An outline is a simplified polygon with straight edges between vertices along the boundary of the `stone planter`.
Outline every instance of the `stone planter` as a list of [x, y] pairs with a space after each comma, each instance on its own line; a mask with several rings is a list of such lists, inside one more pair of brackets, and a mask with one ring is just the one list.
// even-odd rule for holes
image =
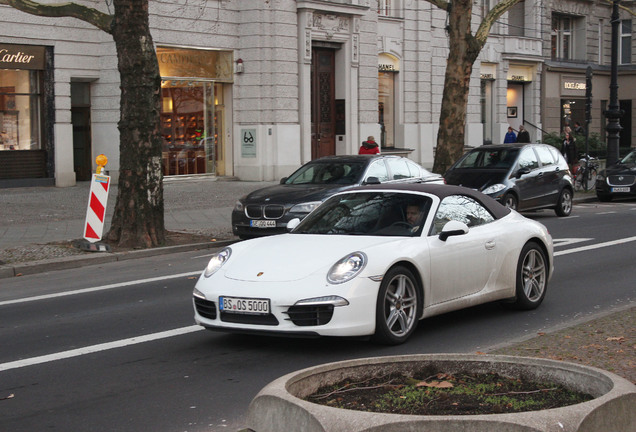
[[[433, 354], [366, 358], [326, 364], [291, 373], [276, 380], [264, 387], [253, 400], [248, 411], [248, 428], [257, 432], [301, 431], [306, 432], [356, 432], [360, 431], [405, 432], [416, 431], [439, 432], [453, 431], [472, 432], [602, 432], [636, 432], [636, 385], [614, 374], [595, 368], [569, 363], [543, 359], [521, 357], [453, 354]], [[510, 377], [522, 377], [565, 384], [570, 389], [591, 394], [595, 398], [587, 402], [560, 408], [511, 414], [431, 416], [388, 414], [357, 411], [329, 407], [302, 400], [322, 386], [333, 384], [347, 378], [360, 379], [396, 371], [407, 373], [424, 365], [452, 374], [463, 372], [484, 373], [493, 372]]]

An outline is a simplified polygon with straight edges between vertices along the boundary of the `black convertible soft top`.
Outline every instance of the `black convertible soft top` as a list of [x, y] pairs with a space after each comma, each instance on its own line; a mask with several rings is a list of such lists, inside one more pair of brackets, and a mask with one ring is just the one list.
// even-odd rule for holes
[[470, 197], [483, 204], [497, 220], [509, 214], [511, 210], [504, 206], [494, 199], [476, 190], [460, 186], [447, 185], [443, 184], [399, 183], [401, 184], [385, 184], [361, 186], [347, 190], [346, 192], [360, 191], [373, 189], [374, 190], [387, 190], [420, 192], [432, 194], [438, 196], [441, 200], [450, 195], [464, 195]]

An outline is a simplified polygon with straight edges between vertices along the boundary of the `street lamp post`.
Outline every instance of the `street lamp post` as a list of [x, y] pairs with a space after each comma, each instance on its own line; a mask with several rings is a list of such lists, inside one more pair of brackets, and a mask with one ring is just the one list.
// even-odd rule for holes
[[608, 140], [608, 145], [607, 166], [615, 164], [619, 158], [619, 152], [620, 132], [622, 128], [620, 124], [620, 118], [622, 115], [618, 100], [618, 85], [617, 81], [618, 71], [618, 47], [619, 27], [620, 23], [618, 6], [621, 0], [613, 0], [613, 5], [611, 19], [612, 28], [611, 51], [611, 70], [610, 93], [610, 99], [608, 109], [605, 113], [608, 120], [607, 128]]

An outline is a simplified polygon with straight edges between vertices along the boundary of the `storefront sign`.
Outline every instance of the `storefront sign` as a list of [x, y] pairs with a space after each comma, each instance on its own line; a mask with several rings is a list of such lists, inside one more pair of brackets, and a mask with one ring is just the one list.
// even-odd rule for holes
[[45, 48], [41, 46], [19, 45], [0, 44], [0, 69], [13, 69], [36, 70], [43, 70], [45, 67]]
[[399, 72], [399, 60], [390, 55], [386, 54], [380, 54], [378, 60], [379, 61], [378, 66], [378, 72]]
[[586, 84], [585, 77], [561, 76], [561, 94], [564, 96], [585, 96]]
[[240, 137], [241, 141], [241, 156], [245, 158], [256, 158], [256, 129], [241, 129]]
[[489, 63], [481, 63], [480, 68], [480, 79], [485, 80], [495, 80], [496, 78], [496, 65]]
[[530, 82], [532, 75], [532, 69], [530, 67], [514, 65], [509, 68], [507, 75], [507, 80], [515, 82]]
[[157, 47], [157, 55], [161, 76], [164, 78], [185, 78], [213, 80], [224, 82], [233, 82], [233, 53], [229, 51], [205, 50], [165, 47]]

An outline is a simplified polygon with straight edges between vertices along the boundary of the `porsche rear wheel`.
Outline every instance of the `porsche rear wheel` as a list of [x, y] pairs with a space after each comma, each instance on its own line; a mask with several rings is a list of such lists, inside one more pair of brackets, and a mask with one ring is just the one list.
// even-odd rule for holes
[[407, 340], [417, 326], [420, 300], [420, 292], [417, 280], [411, 271], [405, 267], [398, 266], [389, 270], [383, 278], [378, 295], [376, 310], [376, 331], [373, 338], [378, 342], [393, 345], [400, 344]]
[[537, 308], [541, 303], [545, 296], [547, 288], [549, 271], [549, 263], [543, 250], [536, 242], [529, 242], [523, 248], [519, 258], [517, 270], [516, 293], [516, 299], [513, 305], [518, 309], [528, 310]]

